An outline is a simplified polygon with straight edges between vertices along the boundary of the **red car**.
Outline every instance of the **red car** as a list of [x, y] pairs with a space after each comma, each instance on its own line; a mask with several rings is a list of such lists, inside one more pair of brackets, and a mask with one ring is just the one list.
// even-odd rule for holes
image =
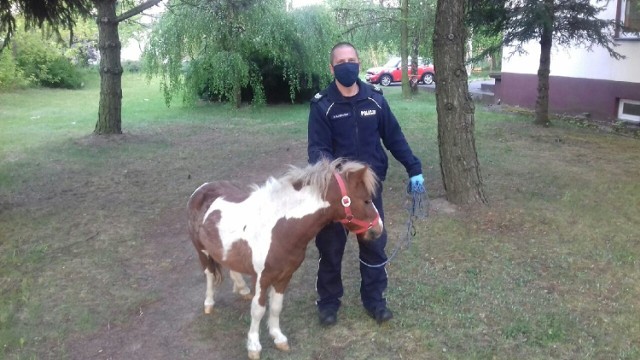
[[[365, 77], [366, 81], [373, 84], [379, 84], [383, 86], [387, 86], [393, 82], [398, 82], [402, 81], [401, 68], [401, 57], [392, 57], [386, 64], [381, 67], [374, 67], [367, 70]], [[409, 65], [408, 69], [410, 78], [415, 79], [427, 85], [434, 83], [435, 79], [435, 71], [433, 65], [425, 64], [422, 58], [419, 58], [418, 63], [418, 69], [417, 76], [413, 76], [411, 72], [411, 59], [409, 59]]]

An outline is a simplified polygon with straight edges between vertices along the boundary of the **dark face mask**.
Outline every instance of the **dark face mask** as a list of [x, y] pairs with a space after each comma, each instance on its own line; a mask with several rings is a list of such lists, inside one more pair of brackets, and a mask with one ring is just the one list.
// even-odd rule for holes
[[359, 63], [347, 62], [333, 66], [335, 79], [341, 84], [346, 87], [352, 86], [356, 81], [359, 75]]

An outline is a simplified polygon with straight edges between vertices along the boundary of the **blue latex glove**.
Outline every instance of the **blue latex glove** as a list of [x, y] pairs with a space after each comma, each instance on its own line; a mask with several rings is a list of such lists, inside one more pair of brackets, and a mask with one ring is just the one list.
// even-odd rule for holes
[[410, 178], [410, 186], [411, 192], [421, 193], [425, 193], [426, 189], [424, 185], [424, 178], [422, 174], [420, 174], [414, 176]]

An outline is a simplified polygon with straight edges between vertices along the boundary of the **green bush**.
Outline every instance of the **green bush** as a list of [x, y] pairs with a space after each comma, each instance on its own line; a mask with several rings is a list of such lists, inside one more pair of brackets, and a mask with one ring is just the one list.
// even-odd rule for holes
[[5, 50], [0, 53], [0, 90], [5, 90], [25, 87], [29, 85], [29, 82], [20, 68], [16, 66], [15, 61], [10, 50]]
[[48, 76], [40, 81], [41, 85], [48, 87], [57, 88], [76, 89], [82, 87], [82, 77], [78, 69], [71, 64], [69, 60], [61, 56], [59, 56], [48, 64]]
[[142, 66], [140, 61], [131, 60], [127, 60], [122, 62], [123, 71], [125, 72], [134, 73], [138, 73], [142, 70]]
[[62, 50], [54, 44], [44, 39], [36, 33], [28, 32], [15, 37], [11, 46], [15, 55], [16, 66], [22, 71], [25, 77], [34, 83], [42, 86], [60, 88], [68, 88], [72, 89], [81, 87], [82, 81], [80, 72], [72, 65], [70, 61], [62, 55]]

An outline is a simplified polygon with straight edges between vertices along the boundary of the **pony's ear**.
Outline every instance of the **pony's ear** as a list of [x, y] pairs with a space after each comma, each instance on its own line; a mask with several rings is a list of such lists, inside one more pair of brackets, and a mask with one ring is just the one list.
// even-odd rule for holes
[[354, 172], [354, 175], [357, 176], [357, 181], [363, 182], [368, 191], [373, 195], [377, 190], [380, 185], [377, 175], [373, 171], [367, 164], [365, 166], [358, 170]]
[[365, 166], [360, 169], [353, 172], [352, 176], [359, 181], [363, 181], [365, 175], [368, 169], [368, 166]]

